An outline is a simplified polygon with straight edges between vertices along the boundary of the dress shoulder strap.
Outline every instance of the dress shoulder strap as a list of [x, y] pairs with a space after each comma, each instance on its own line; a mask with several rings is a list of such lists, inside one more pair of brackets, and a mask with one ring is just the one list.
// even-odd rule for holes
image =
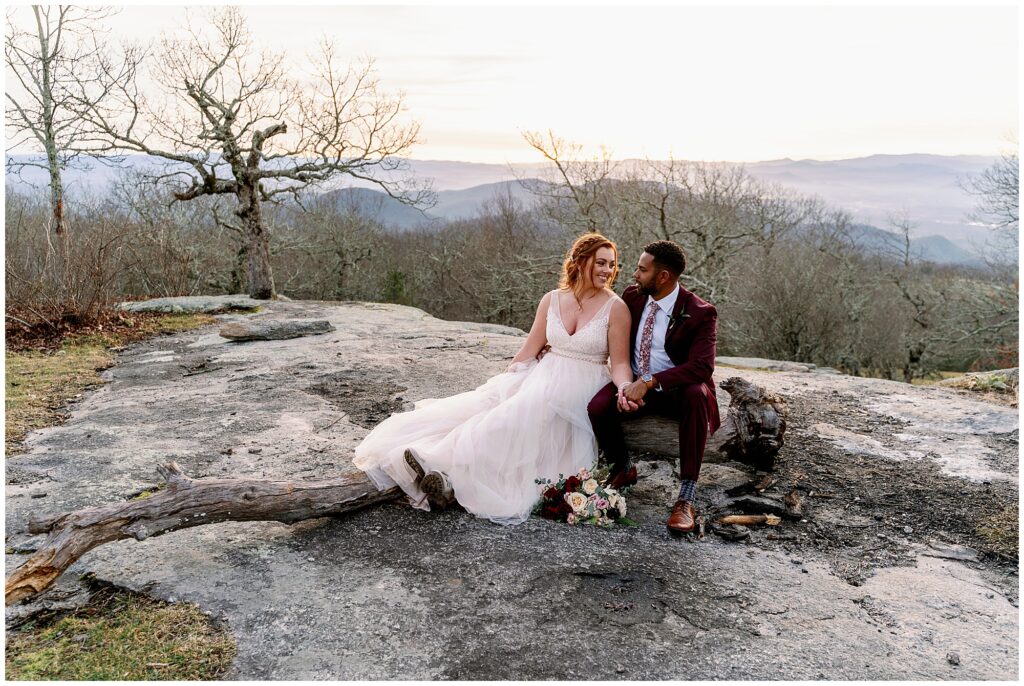
[[554, 289], [548, 293], [549, 297], [549, 312], [553, 310], [558, 314], [560, 319], [559, 305], [558, 296], [558, 289]]
[[602, 316], [610, 311], [611, 307], [614, 302], [619, 297], [614, 294], [612, 294], [607, 300], [605, 304], [601, 308], [595, 316], [595, 318]]

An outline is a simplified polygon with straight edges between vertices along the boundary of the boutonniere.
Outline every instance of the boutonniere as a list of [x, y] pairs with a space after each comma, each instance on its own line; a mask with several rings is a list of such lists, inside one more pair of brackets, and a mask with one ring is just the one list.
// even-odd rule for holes
[[676, 324], [685, 319], [691, 316], [685, 313], [686, 312], [682, 312], [678, 315], [669, 318], [668, 330], [670, 331]]

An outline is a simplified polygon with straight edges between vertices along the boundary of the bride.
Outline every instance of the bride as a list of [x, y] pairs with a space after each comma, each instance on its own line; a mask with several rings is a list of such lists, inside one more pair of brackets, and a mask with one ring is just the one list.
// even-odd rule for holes
[[[593, 396], [611, 380], [620, 388], [632, 381], [629, 353], [630, 311], [611, 289], [619, 270], [616, 244], [599, 234], [586, 234], [575, 241], [564, 262], [559, 288], [543, 295], [528, 337], [507, 370], [475, 389], [449, 398], [420, 400], [410, 412], [396, 413], [373, 429], [355, 450], [354, 465], [365, 472], [381, 490], [399, 485], [417, 508], [429, 510], [428, 500], [441, 508], [453, 498], [469, 512], [500, 524], [516, 524], [527, 520], [539, 496], [536, 478], [551, 479], [592, 468], [597, 460], [597, 446], [586, 407]], [[538, 362], [537, 357], [546, 345], [551, 348]]]

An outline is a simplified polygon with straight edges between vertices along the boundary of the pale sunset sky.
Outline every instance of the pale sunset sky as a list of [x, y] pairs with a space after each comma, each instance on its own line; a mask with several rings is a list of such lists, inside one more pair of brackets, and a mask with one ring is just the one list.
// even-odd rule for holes
[[[1008, 5], [989, 7], [921, 6], [650, 6], [370, 6], [348, 5], [297, 7], [249, 4], [244, 7], [257, 45], [287, 52], [297, 68], [322, 35], [333, 39], [344, 58], [373, 57], [384, 88], [405, 91], [408, 115], [421, 123], [424, 142], [413, 151], [413, 158], [503, 163], [541, 161], [522, 139], [521, 131], [548, 129], [593, 151], [603, 143], [616, 158], [640, 157], [743, 161], [789, 158], [839, 159], [881, 153], [994, 154], [1007, 150], [1018, 126], [1018, 7]], [[148, 40], [185, 22], [186, 7], [134, 5], [109, 21], [112, 39]], [[201, 22], [204, 9], [193, 5], [188, 11]]]

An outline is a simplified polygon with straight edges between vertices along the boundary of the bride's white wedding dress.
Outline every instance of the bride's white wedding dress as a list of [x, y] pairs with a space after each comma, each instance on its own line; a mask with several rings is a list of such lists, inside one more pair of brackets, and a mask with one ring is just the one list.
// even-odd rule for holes
[[469, 512], [501, 524], [516, 524], [527, 520], [539, 496], [537, 477], [557, 480], [560, 474], [573, 475], [583, 468], [592, 468], [597, 458], [597, 445], [586, 409], [590, 399], [611, 380], [608, 364], [608, 325], [613, 295], [590, 321], [570, 336], [561, 321], [558, 292], [553, 290], [547, 314], [546, 337], [551, 349], [539, 362], [517, 363], [511, 371], [499, 374], [472, 391], [442, 399], [420, 400], [411, 411], [393, 415], [373, 429], [355, 450], [354, 464], [366, 473], [381, 490], [399, 485], [417, 508], [429, 510], [425, 494], [418, 488], [413, 471], [404, 461], [404, 450], [412, 447], [425, 470], [438, 470], [449, 477], [457, 501]]

